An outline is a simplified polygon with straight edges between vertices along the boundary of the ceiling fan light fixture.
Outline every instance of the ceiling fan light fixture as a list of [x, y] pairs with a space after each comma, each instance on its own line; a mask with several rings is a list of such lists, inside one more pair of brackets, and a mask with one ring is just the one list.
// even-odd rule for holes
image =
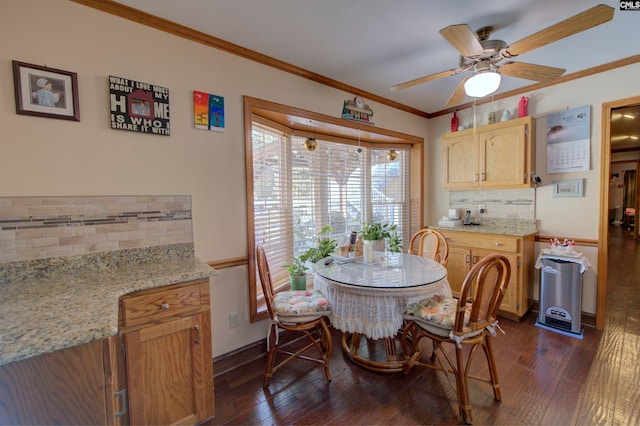
[[501, 75], [495, 71], [489, 70], [478, 72], [466, 81], [464, 84], [465, 93], [469, 96], [479, 98], [484, 97], [493, 93], [499, 88], [501, 80]]

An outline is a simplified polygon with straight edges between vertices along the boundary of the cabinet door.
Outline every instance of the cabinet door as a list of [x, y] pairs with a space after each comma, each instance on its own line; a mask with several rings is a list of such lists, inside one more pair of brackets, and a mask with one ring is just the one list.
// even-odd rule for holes
[[[518, 256], [505, 253], [499, 253], [508, 258], [510, 265], [510, 278], [509, 283], [501, 304], [500, 309], [502, 311], [517, 315], [518, 311], [518, 293], [519, 289], [518, 282]], [[497, 253], [494, 251], [478, 249], [474, 249], [472, 252], [472, 263], [474, 265], [485, 257], [492, 254]]]
[[213, 412], [213, 386], [210, 335], [210, 313], [205, 312], [155, 325], [125, 334], [127, 372], [128, 376], [131, 424], [194, 424], [208, 418]]
[[479, 166], [480, 177], [479, 184], [481, 188], [520, 186], [529, 187], [528, 176], [525, 176], [526, 170], [526, 126], [522, 124], [514, 126], [479, 133], [479, 153], [480, 157]]
[[82, 425], [113, 424], [117, 422], [108, 413], [108, 406], [113, 404], [104, 398], [115, 398], [107, 385], [109, 381], [105, 376], [105, 367], [110, 361], [104, 357], [109, 355], [109, 338], [76, 346], [0, 366], [0, 424], [49, 424]]
[[442, 143], [442, 157], [443, 161], [442, 182], [444, 189], [469, 189], [478, 187], [478, 149], [476, 136], [470, 132], [459, 135], [454, 134], [444, 135]]
[[447, 272], [447, 278], [454, 296], [458, 297], [464, 280], [470, 268], [471, 251], [468, 248], [452, 247], [450, 245], [448, 261], [446, 266]]

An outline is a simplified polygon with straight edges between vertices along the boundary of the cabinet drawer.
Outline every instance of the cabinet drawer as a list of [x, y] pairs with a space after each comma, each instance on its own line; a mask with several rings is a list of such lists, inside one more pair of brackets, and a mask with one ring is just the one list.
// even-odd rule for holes
[[122, 297], [122, 303], [123, 323], [125, 327], [131, 327], [143, 324], [160, 322], [168, 318], [192, 312], [198, 311], [201, 306], [201, 287], [197, 285], [182, 287], [176, 287], [142, 295], [133, 295], [129, 297]]
[[519, 253], [519, 237], [506, 236], [493, 234], [489, 234], [462, 232], [441, 231], [445, 236], [447, 241], [450, 246], [463, 247], [471, 249], [476, 248], [495, 251], [514, 253]]

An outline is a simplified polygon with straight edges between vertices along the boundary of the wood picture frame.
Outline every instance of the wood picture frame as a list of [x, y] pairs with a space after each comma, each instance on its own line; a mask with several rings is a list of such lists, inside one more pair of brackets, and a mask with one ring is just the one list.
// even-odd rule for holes
[[77, 74], [72, 72], [21, 62], [12, 60], [13, 68], [16, 110], [17, 114], [76, 121], [80, 121]]

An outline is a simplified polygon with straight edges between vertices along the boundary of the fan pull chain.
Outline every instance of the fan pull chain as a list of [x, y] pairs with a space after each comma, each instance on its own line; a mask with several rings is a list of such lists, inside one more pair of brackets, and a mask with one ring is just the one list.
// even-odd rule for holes
[[473, 133], [474, 137], [476, 135], [477, 119], [476, 100], [474, 97], [473, 104]]

